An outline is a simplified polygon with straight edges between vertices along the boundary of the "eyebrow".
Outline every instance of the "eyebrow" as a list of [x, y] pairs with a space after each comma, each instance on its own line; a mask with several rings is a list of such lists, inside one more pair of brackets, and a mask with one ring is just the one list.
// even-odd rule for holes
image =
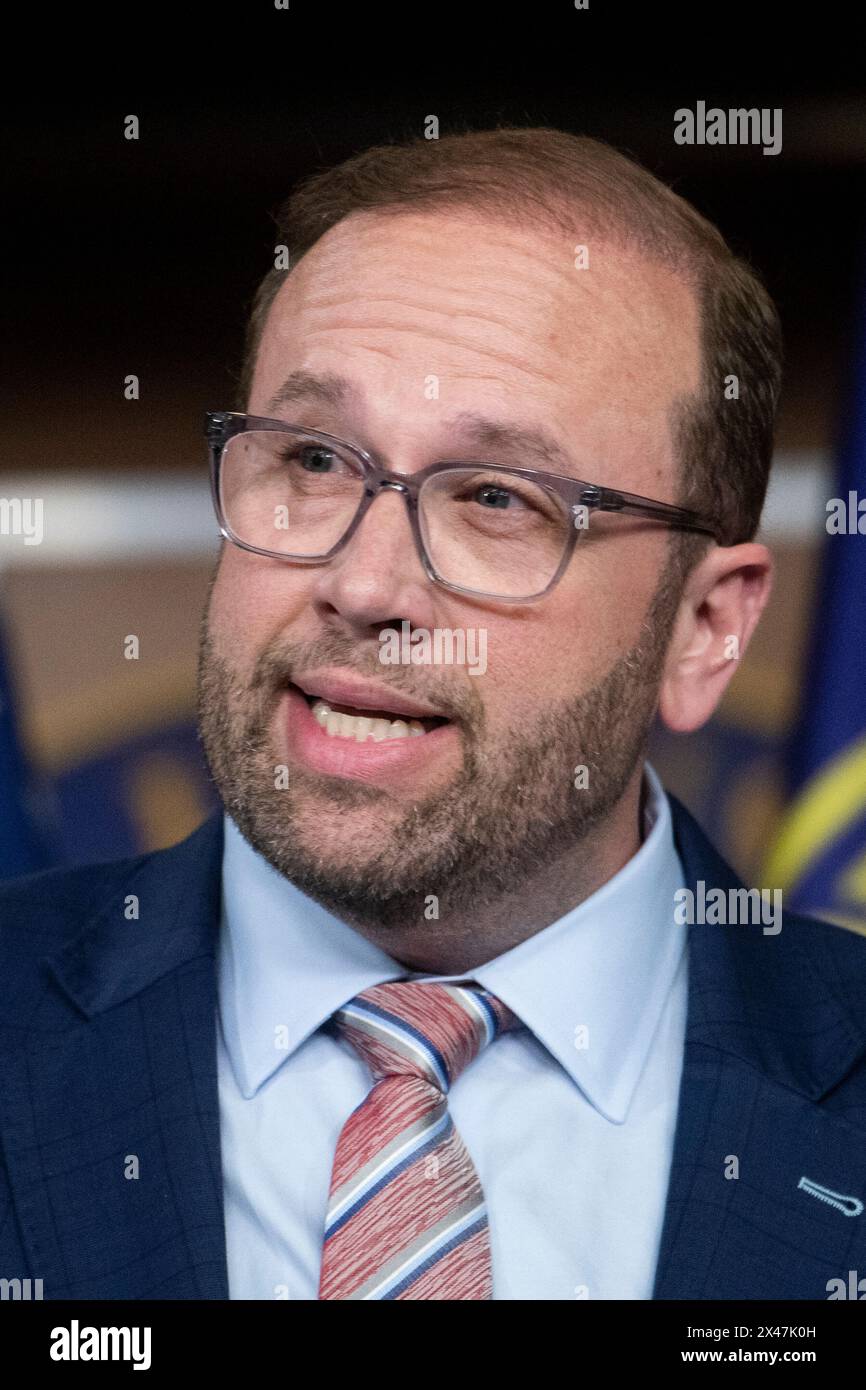
[[344, 405], [348, 399], [358, 395], [357, 389], [345, 378], [335, 374], [316, 374], [302, 369], [291, 373], [265, 405], [266, 414], [270, 414], [285, 406], [311, 402], [336, 407]]
[[[474, 411], [462, 411], [444, 422], [444, 428], [459, 431], [467, 441], [467, 448], [477, 447], [545, 464], [549, 468], [570, 472], [574, 470], [574, 461], [567, 450], [548, 432], [540, 428], [500, 421]], [[264, 406], [267, 416], [288, 406], [318, 404], [335, 409], [343, 408], [360, 397], [359, 389], [346, 378], [332, 373], [316, 374], [302, 369], [290, 374]], [[458, 454], [466, 452], [461, 444]]]
[[473, 444], [502, 453], [518, 454], [522, 457], [531, 457], [552, 467], [567, 470], [574, 468], [573, 460], [567, 450], [550, 434], [539, 428], [498, 421], [475, 412], [461, 412], [446, 422], [446, 427], [459, 428]]

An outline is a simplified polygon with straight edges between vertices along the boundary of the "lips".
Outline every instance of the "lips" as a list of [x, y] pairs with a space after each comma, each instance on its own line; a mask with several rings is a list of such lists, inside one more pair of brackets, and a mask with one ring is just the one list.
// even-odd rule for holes
[[373, 718], [417, 720], [429, 731], [451, 721], [427, 703], [409, 699], [385, 685], [343, 672], [307, 673], [295, 678], [293, 683], [311, 706], [318, 700], [324, 701], [333, 711], [350, 715], [368, 715]]
[[[430, 705], [397, 695], [379, 682], [352, 681], [351, 691], [346, 680], [338, 682], [304, 675], [302, 684], [289, 684], [284, 688], [279, 707], [279, 753], [288, 766], [329, 778], [349, 779], [379, 787], [392, 795], [412, 800], [424, 789], [439, 784], [455, 774], [461, 763], [461, 739], [458, 724], [439, 715], [409, 715], [408, 710], [430, 710]], [[351, 696], [351, 701], [325, 700], [317, 688]]]

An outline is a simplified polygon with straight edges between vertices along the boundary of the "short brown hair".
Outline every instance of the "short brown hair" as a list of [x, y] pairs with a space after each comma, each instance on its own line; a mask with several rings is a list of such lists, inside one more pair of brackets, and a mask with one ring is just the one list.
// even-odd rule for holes
[[[391, 214], [420, 209], [471, 209], [496, 216], [531, 216], [574, 236], [576, 213], [580, 215], [581, 237], [588, 231], [639, 250], [684, 276], [697, 294], [702, 324], [703, 375], [700, 392], [679, 402], [672, 424], [682, 474], [679, 502], [716, 518], [719, 540], [725, 545], [751, 539], [758, 528], [770, 470], [776, 409], [781, 386], [782, 349], [781, 328], [775, 306], [753, 268], [732, 252], [719, 231], [687, 202], [638, 163], [603, 142], [553, 129], [504, 127], [371, 147], [341, 164], [303, 180], [280, 207], [276, 219], [278, 244], [288, 247], [292, 266], [334, 225], [356, 211]], [[248, 324], [239, 409], [246, 409], [258, 350], [270, 306], [290, 270], [270, 269], [257, 288]], [[738, 398], [727, 399], [724, 385], [730, 377], [736, 377]]]

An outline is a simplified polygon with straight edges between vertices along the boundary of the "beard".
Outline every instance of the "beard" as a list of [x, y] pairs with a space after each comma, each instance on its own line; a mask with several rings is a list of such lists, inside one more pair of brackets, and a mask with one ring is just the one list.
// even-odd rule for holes
[[[681, 589], [668, 567], [652, 600], [637, 641], [592, 689], [553, 705], [547, 700], [520, 725], [491, 734], [479, 695], [429, 667], [422, 686], [417, 667], [390, 667], [387, 681], [406, 696], [420, 698], [460, 723], [463, 757], [461, 769], [448, 786], [407, 807], [376, 786], [289, 769], [289, 786], [275, 786], [280, 761], [272, 734], [276, 707], [293, 673], [328, 665], [383, 680], [378, 651], [332, 632], [304, 642], [278, 637], [259, 654], [251, 675], [246, 678], [219, 653], [209, 626], [209, 602], [202, 622], [198, 671], [198, 726], [207, 761], [224, 806], [250, 845], [279, 873], [338, 917], [382, 929], [431, 928], [424, 907], [435, 894], [437, 918], [486, 907], [520, 888], [566, 854], [574, 851], [614, 812], [642, 756], [657, 705], [659, 681]], [[587, 769], [580, 790], [574, 784], [578, 767]], [[367, 807], [362, 829], [356, 812]]]

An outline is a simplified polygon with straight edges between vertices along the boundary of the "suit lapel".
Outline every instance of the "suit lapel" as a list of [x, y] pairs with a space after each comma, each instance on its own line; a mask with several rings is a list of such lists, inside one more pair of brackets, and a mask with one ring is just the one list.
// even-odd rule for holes
[[[866, 1274], [866, 1170], [854, 1157], [862, 1152], [863, 1131], [818, 1102], [842, 1080], [866, 1050], [863, 1032], [829, 988], [809, 959], [810, 942], [829, 929], [786, 916], [778, 935], [765, 935], [760, 926], [696, 924], [690, 928], [687, 1031], [670, 1181], [653, 1297], [657, 1299], [827, 1299], [830, 1279], [848, 1280], [849, 1270]], [[674, 801], [675, 833], [688, 884], [695, 892], [697, 881], [726, 890], [742, 886], [685, 810]], [[862, 943], [848, 942], [843, 935], [833, 941], [844, 954], [850, 945], [851, 968], [864, 972]]]
[[221, 1172], [216, 1055], [216, 991], [214, 957], [220, 902], [221, 816], [215, 815], [183, 844], [137, 861], [102, 868], [97, 910], [79, 936], [46, 964], [50, 985], [41, 982], [23, 1034], [2, 1064], [5, 1155], [23, 1240], [33, 1277], [43, 1278], [45, 1298], [228, 1298]]

